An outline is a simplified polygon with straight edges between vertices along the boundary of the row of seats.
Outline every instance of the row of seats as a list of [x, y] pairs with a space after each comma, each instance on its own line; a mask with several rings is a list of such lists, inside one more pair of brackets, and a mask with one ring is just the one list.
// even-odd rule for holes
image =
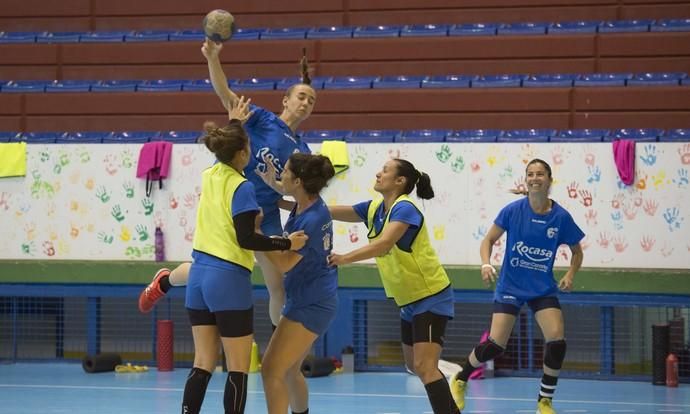
[[[645, 142], [659, 141], [664, 142], [690, 141], [690, 129], [678, 129], [668, 130], [649, 128], [651, 129], [620, 129], [616, 130], [598, 129], [570, 129], [566, 130], [544, 129], [500, 130], [483, 129], [467, 130], [437, 130], [429, 129], [404, 131], [398, 130], [368, 130], [358, 131], [336, 130], [324, 130], [306, 131], [301, 135], [306, 142], [321, 142], [325, 140], [342, 140], [355, 143], [378, 142], [404, 142], [413, 143], [436, 142], [610, 142], [616, 139], [627, 139]], [[55, 143], [141, 143], [164, 140], [176, 143], [196, 143], [202, 134], [197, 131], [131, 131], [129, 132], [46, 132], [34, 133], [0, 132], [0, 142]]]
[[[601, 22], [589, 21], [560, 22], [556, 23], [459, 24], [453, 25], [434, 24], [395, 26], [339, 26], [308, 28], [242, 28], [237, 30], [234, 36], [234, 40], [315, 39], [355, 38], [407, 37], [424, 36], [473, 36], [518, 35], [573, 34], [641, 32], [649, 32], [690, 31], [690, 19], [668, 19], [666, 20], [626, 20]], [[0, 43], [62, 43], [95, 42], [190, 41], [204, 40], [204, 33], [200, 30], [179, 30], [175, 31], [119, 31], [95, 32], [0, 32]]]
[[[489, 88], [512, 87], [538, 88], [551, 87], [652, 86], [667, 86], [690, 85], [690, 79], [686, 73], [601, 73], [597, 74], [489, 75], [403, 76], [376, 76], [316, 77], [312, 79], [312, 86], [316, 89], [371, 89], [450, 88]], [[76, 80], [50, 81], [8, 81], [0, 84], [0, 92], [11, 93], [73, 92], [168, 92], [191, 91], [212, 91], [212, 84], [208, 79], [196, 80], [164, 80], [136, 80], [80, 81]], [[300, 81], [298, 78], [264, 79], [256, 78], [241, 80], [229, 80], [228, 85], [235, 90], [283, 90]]]

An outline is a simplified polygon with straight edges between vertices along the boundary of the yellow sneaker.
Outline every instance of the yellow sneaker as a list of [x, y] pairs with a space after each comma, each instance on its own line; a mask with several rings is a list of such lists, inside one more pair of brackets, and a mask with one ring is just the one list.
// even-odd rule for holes
[[552, 404], [552, 400], [548, 398], [543, 398], [538, 402], [536, 414], [557, 414], [555, 410], [553, 409]]
[[467, 382], [458, 379], [457, 374], [452, 377], [450, 384], [451, 393], [454, 400], [459, 410], [462, 411], [465, 406], [465, 395], [467, 388]]

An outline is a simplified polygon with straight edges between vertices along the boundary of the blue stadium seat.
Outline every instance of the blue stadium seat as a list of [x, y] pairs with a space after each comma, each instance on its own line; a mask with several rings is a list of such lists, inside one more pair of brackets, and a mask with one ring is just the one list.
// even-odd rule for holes
[[547, 27], [547, 23], [538, 23], [526, 22], [524, 23], [516, 23], [502, 24], [498, 26], [497, 35], [542, 35], [546, 34]]
[[179, 144], [186, 143], [197, 143], [199, 139], [203, 134], [199, 131], [162, 131], [159, 136], [153, 137], [152, 136], [151, 141], [166, 141], [175, 143]]
[[21, 135], [21, 133], [16, 131], [0, 131], [0, 142], [8, 142]]
[[583, 21], [575, 21], [571, 22], [559, 22], [550, 24], [547, 29], [548, 34], [592, 34], [597, 32], [598, 26], [603, 22]]
[[511, 74], [506, 74], [502, 75], [493, 75], [479, 76], [478, 80], [474, 80], [470, 83], [472, 88], [497, 88], [520, 87], [522, 82], [523, 75]]
[[573, 82], [575, 87], [591, 87], [614, 86], [625, 86], [626, 80], [633, 78], [631, 73], [596, 73], [594, 74], [583, 74]]
[[[290, 77], [282, 79], [276, 83], [276, 89], [284, 91], [293, 85], [301, 83], [301, 78], [297, 77]], [[324, 89], [324, 83], [332, 80], [332, 77], [322, 76], [311, 77], [311, 84], [312, 88], [317, 89]]]
[[645, 129], [644, 128], [640, 129], [620, 129], [613, 131], [611, 135], [604, 137], [604, 141], [610, 142], [616, 139], [625, 139], [645, 142], [650, 141], [657, 141], [659, 136], [664, 134], [664, 130], [656, 128], [649, 128]]
[[300, 28], [288, 28], [270, 28], [266, 30], [260, 35], [260, 39], [265, 40], [273, 40], [280, 39], [278, 40], [291, 39], [306, 39], [306, 34], [309, 29], [304, 27]]
[[169, 35], [169, 41], [203, 41], [206, 37], [202, 30], [182, 30], [174, 32]]
[[81, 35], [86, 34], [85, 32], [47, 32], [36, 36], [36, 43], [78, 43]]
[[495, 129], [473, 129], [469, 130], [457, 130], [446, 136], [446, 142], [472, 142], [477, 143], [492, 142], [496, 142], [498, 136], [502, 135], [503, 131]]
[[112, 132], [100, 131], [89, 131], [85, 132], [66, 132], [57, 138], [56, 143], [99, 143], [103, 142], [103, 139], [112, 135]]
[[160, 136], [160, 131], [119, 131], [114, 133], [108, 137], [103, 139], [103, 143], [144, 143], [155, 140]]
[[475, 75], [447, 75], [445, 76], [432, 76], [428, 77], [421, 82], [421, 88], [466, 88], [470, 87], [470, 82], [479, 78]]
[[258, 40], [261, 36], [267, 29], [263, 28], [237, 28], [233, 34], [232, 40]]
[[0, 44], [7, 43], [36, 43], [36, 36], [43, 35], [47, 32], [0, 32]]
[[560, 131], [549, 139], [552, 142], [601, 142], [604, 136], [608, 136], [611, 132], [606, 129], [569, 129]]
[[91, 84], [96, 82], [95, 81], [81, 80], [67, 80], [57, 81], [58, 80], [48, 83], [45, 88], [45, 92], [89, 92], [91, 89]]
[[136, 90], [136, 86], [142, 81], [136, 80], [107, 80], [105, 81], [100, 81], [91, 84], [91, 92], [133, 92]]
[[319, 143], [323, 141], [328, 140], [344, 141], [348, 139], [351, 135], [353, 131], [345, 130], [313, 130], [304, 132], [301, 136], [303, 141], [309, 143]]
[[549, 87], [572, 87], [575, 80], [579, 78], [579, 75], [573, 74], [546, 74], [542, 75], [533, 75], [529, 76], [522, 81], [522, 86], [527, 88], [534, 87], [540, 88]]
[[516, 130], [506, 130], [503, 135], [497, 138], [497, 142], [548, 142], [550, 136], [556, 135], [557, 131], [554, 129], [520, 129]]
[[412, 130], [404, 131], [399, 135], [394, 138], [394, 142], [420, 143], [437, 142], [441, 142], [445, 141], [445, 137], [453, 132], [451, 129], [422, 129], [420, 130]]
[[351, 38], [353, 33], [354, 28], [351, 26], [332, 26], [328, 27], [321, 27], [310, 29], [307, 33], [307, 39], [323, 39], [346, 38]]
[[92, 32], [81, 34], [79, 38], [79, 42], [84, 43], [114, 43], [123, 42], [125, 38], [130, 32], [124, 31], [109, 31], [107, 32]]
[[170, 36], [174, 32], [163, 30], [147, 30], [145, 31], [137, 31], [131, 32], [125, 35], [124, 42], [161, 42], [168, 41]]
[[202, 79], [200, 80], [191, 80], [183, 83], [182, 88], [183, 91], [213, 91], [213, 87], [211, 81], [208, 79]]
[[690, 19], [686, 18], [687, 19], [666, 19], [658, 20], [650, 26], [650, 31], [655, 32], [665, 32], [686, 31], [690, 31]]
[[686, 78], [682, 80], [681, 83], [684, 86], [690, 86], [690, 78]]
[[427, 24], [423, 25], [407, 25], [402, 28], [400, 32], [400, 37], [423, 37], [444, 36], [448, 36], [449, 25], [444, 25]]
[[374, 80], [372, 86], [375, 89], [386, 89], [384, 88], [397, 89], [420, 88], [421, 82], [427, 77], [423, 76], [408, 76], [402, 75], [400, 76], [385, 76]]
[[392, 143], [397, 136], [402, 132], [398, 130], [361, 130], [359, 131], [353, 131], [351, 136], [346, 137], [346, 142], [355, 143]]
[[238, 90], [274, 90], [276, 83], [280, 81], [280, 79], [274, 78], [250, 78], [236, 81], [231, 83], [231, 89]]
[[31, 133], [23, 133], [16, 137], [10, 140], [13, 142], [24, 141], [28, 143], [39, 143], [43, 144], [48, 143], [55, 143], [58, 137], [59, 137], [64, 133], [60, 132], [33, 132]]
[[353, 32], [353, 38], [378, 38], [399, 37], [401, 28], [400, 26], [388, 26], [382, 25], [380, 26], [360, 26], [355, 28]]
[[492, 36], [496, 35], [497, 29], [497, 25], [495, 24], [473, 23], [475, 24], [459, 24], [451, 26], [448, 33], [449, 36]]
[[645, 32], [649, 31], [650, 26], [653, 22], [653, 20], [620, 20], [616, 21], [606, 21], [599, 25], [598, 30], [601, 33], [610, 33], [633, 32]]
[[676, 86], [680, 84], [681, 80], [687, 77], [687, 73], [641, 73], [639, 74], [635, 74], [632, 78], [627, 80], [626, 84], [629, 86]]
[[324, 89], [368, 89], [372, 87], [372, 82], [379, 78], [370, 76], [358, 77], [351, 76], [349, 77], [334, 77], [330, 80], [324, 83]]
[[45, 87], [48, 81], [31, 80], [22, 80], [18, 81], [9, 81], [5, 83], [0, 86], [2, 93], [41, 93], [45, 92]]
[[690, 129], [674, 129], [666, 131], [666, 133], [658, 137], [660, 142], [690, 142]]
[[161, 92], [182, 91], [182, 85], [189, 82], [188, 80], [176, 80], [160, 79], [158, 80], [148, 80], [142, 81], [137, 85], [136, 90], [143, 92]]

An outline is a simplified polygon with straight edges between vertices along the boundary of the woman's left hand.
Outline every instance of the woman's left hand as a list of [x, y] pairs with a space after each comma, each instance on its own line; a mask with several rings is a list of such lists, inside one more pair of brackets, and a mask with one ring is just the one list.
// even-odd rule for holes
[[249, 105], [252, 99], [248, 98], [246, 99], [242, 95], [234, 104], [228, 112], [228, 117], [230, 121], [235, 119], [240, 121], [243, 124], [250, 118], [253, 113], [254, 112], [249, 110]]

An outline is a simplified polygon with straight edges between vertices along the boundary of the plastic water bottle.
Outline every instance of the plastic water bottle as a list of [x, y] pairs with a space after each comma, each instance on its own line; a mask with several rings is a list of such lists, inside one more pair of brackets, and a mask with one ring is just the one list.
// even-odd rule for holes
[[165, 251], [164, 236], [161, 228], [156, 226], [155, 233], [155, 261], [160, 262], [165, 260]]

